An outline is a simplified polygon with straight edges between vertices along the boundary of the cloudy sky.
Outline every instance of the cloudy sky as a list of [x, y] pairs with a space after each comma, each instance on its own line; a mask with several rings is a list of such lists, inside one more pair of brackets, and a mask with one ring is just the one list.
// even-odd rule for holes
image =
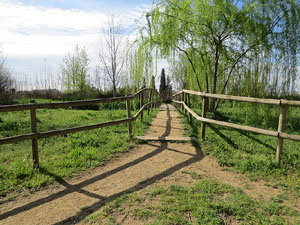
[[0, 48], [2, 52], [6, 57], [7, 65], [17, 76], [25, 73], [30, 75], [42, 73], [45, 69], [52, 70], [52, 73], [57, 73], [62, 59], [67, 53], [72, 51], [77, 43], [81, 46], [86, 46], [89, 57], [96, 62], [100, 33], [106, 23], [108, 14], [113, 13], [117, 20], [121, 21], [122, 25], [125, 29], [127, 36], [134, 36], [134, 33], [130, 33], [135, 26], [135, 21], [142, 19], [143, 13], [151, 8], [152, 0], [49, 0], [45, 1], [31, 0], [0, 0]]

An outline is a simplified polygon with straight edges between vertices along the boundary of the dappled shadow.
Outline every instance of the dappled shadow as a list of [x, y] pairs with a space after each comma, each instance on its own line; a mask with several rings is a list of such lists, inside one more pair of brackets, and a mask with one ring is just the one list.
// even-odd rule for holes
[[[56, 175], [43, 168], [40, 169], [40, 172], [52, 177], [65, 188], [65, 189], [52, 194], [48, 196], [34, 201], [6, 212], [0, 214], [0, 220], [3, 220], [29, 210], [63, 197], [71, 193], [77, 192], [99, 200], [88, 207], [88, 210], [83, 210], [55, 224], [69, 224], [78, 223], [87, 216], [93, 213], [106, 204], [127, 193], [138, 191], [164, 178], [185, 167], [202, 159], [203, 155], [201, 149], [195, 147], [196, 154], [190, 154], [174, 149], [168, 147], [168, 142], [162, 141], [159, 146], [155, 145], [156, 149], [132, 161], [106, 172], [100, 174], [74, 185], [69, 183], [59, 176]], [[115, 193], [109, 196], [102, 196], [83, 189], [89, 185], [106, 178], [149, 159], [166, 150], [173, 151], [177, 153], [184, 153], [192, 157], [188, 159], [168, 168], [149, 178], [142, 180], [131, 187], [117, 193]], [[168, 136], [171, 131], [171, 120], [170, 111], [167, 111], [166, 129], [163, 136]]]

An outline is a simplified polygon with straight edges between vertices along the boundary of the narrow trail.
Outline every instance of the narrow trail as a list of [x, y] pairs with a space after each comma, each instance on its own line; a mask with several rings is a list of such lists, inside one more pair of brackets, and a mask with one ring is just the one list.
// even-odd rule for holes
[[[254, 198], [263, 198], [268, 199], [281, 193], [281, 189], [276, 189], [266, 185], [264, 181], [252, 182], [244, 176], [223, 170], [213, 158], [208, 156], [204, 157], [200, 149], [195, 147], [190, 143], [174, 143], [164, 142], [151, 142], [137, 145], [127, 153], [122, 154], [119, 158], [114, 159], [105, 166], [91, 169], [78, 176], [68, 181], [54, 175], [55, 180], [60, 184], [51, 187], [50, 189], [43, 190], [28, 196], [23, 196], [18, 198], [14, 201], [0, 205], [0, 224], [29, 224], [33, 225], [42, 224], [71, 224], [84, 223], [83, 219], [87, 216], [97, 211], [103, 206], [126, 193], [138, 191], [143, 189], [153, 184], [166, 185], [177, 183], [184, 185], [190, 185], [186, 177], [181, 171], [193, 171], [225, 183], [244, 189], [245, 193]], [[170, 105], [162, 105], [160, 110], [145, 135], [166, 136], [183, 136], [184, 125], [178, 113], [174, 107]], [[299, 202], [295, 202], [295, 208]]]

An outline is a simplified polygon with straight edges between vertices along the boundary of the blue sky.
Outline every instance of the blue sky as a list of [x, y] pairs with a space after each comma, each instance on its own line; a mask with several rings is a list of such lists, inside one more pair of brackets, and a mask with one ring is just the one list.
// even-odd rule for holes
[[45, 71], [44, 67], [50, 68], [54, 73], [58, 73], [62, 59], [68, 52], [72, 52], [77, 43], [81, 46], [85, 46], [92, 61], [91, 66], [95, 65], [97, 58], [97, 54], [99, 47], [99, 39], [101, 31], [107, 22], [107, 18], [108, 14], [114, 13], [116, 20], [120, 22], [126, 31], [125, 38], [134, 39], [136, 34], [128, 32], [136, 26], [135, 21], [138, 20], [143, 21], [143, 13], [151, 8], [152, 0], [110, 0], [106, 1], [100, 0], [49, 0], [45, 1], [25, 0], [21, 1], [15, 0], [0, 0], [0, 51], [6, 56], [7, 66], [16, 74], [17, 79], [21, 79], [20, 74], [31, 76], [37, 76], [41, 71]]
[[91, 0], [52, 0], [42, 1], [30, 0], [24, 1], [12, 0], [9, 2], [14, 3], [22, 3], [25, 5], [33, 5], [41, 7], [53, 8], [68, 9], [77, 9], [89, 11], [93, 10], [104, 11], [110, 10], [119, 11], [130, 10], [135, 7], [142, 4], [151, 4], [152, 2], [153, 1], [145, 0]]

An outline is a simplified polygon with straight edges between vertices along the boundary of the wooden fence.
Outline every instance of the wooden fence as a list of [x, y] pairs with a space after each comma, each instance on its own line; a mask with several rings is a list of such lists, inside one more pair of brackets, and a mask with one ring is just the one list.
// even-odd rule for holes
[[[12, 105], [0, 106], [0, 112], [9, 112], [26, 110], [30, 110], [31, 132], [32, 133], [9, 137], [0, 139], [0, 145], [5, 144], [14, 143], [19, 141], [32, 140], [32, 151], [33, 163], [34, 167], [39, 167], [38, 144], [38, 139], [46, 138], [54, 136], [63, 135], [69, 134], [82, 131], [89, 130], [126, 123], [128, 124], [128, 132], [131, 137], [132, 135], [132, 122], [136, 120], [139, 116], [143, 117], [143, 110], [148, 109], [148, 115], [151, 109], [160, 101], [153, 101], [153, 98], [159, 94], [154, 90], [149, 88], [145, 88], [132, 95], [120, 97], [108, 98], [97, 99], [89, 100], [71, 101], [54, 103], [37, 103], [33, 100], [30, 101], [30, 104], [24, 104]], [[36, 109], [49, 109], [66, 108], [85, 105], [106, 103], [117, 102], [121, 101], [126, 101], [127, 118], [119, 120], [106, 122], [92, 125], [75, 127], [59, 130], [50, 131], [42, 132], [38, 132], [37, 128]], [[133, 116], [131, 116], [131, 112], [130, 101], [139, 96], [140, 102], [140, 108], [138, 112]], [[148, 103], [144, 104], [144, 97], [147, 91], [148, 93]]]
[[[300, 107], [300, 101], [293, 101], [281, 99], [281, 100], [274, 99], [254, 98], [250, 97], [232, 96], [228, 95], [216, 94], [205, 93], [188, 90], [183, 89], [183, 90], [173, 95], [173, 100], [176, 104], [181, 105], [181, 109], [189, 113], [189, 120], [191, 121], [193, 117], [201, 122], [201, 138], [204, 139], [205, 137], [205, 124], [208, 123], [227, 127], [246, 131], [277, 137], [278, 139], [276, 157], [277, 162], [280, 162], [283, 149], [283, 140], [286, 139], [297, 141], [300, 141], [300, 136], [284, 133], [286, 114], [287, 107], [292, 106], [296, 107]], [[220, 121], [215, 120], [206, 118], [206, 113], [208, 106], [208, 98], [213, 98], [227, 100], [231, 100], [243, 102], [260, 103], [265, 104], [278, 105], [280, 108], [279, 120], [278, 125], [278, 131], [267, 130], [249, 126], [240, 125], [232, 123]], [[202, 96], [202, 116], [200, 116], [191, 110], [190, 95]]]

